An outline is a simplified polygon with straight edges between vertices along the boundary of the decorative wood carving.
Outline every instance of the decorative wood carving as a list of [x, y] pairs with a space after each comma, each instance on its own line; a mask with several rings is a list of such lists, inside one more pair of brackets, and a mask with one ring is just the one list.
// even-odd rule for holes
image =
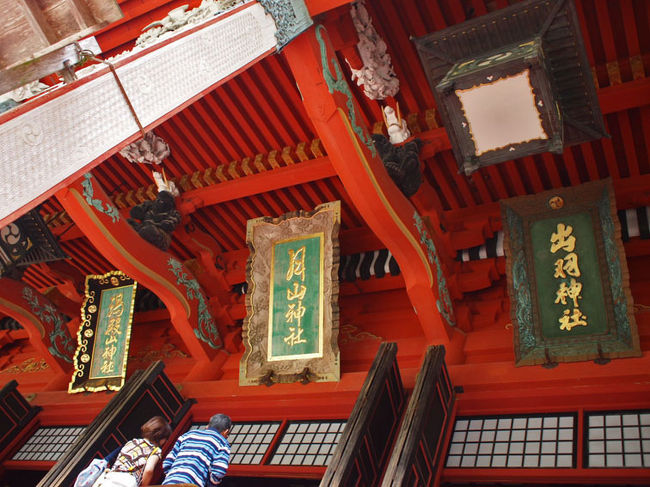
[[61, 204], [97, 249], [118, 268], [122, 270], [139, 283], [156, 294], [169, 310], [172, 323], [198, 366], [213, 357], [222, 344], [204, 292], [192, 274], [184, 265], [169, 254], [157, 249], [140, 238], [122, 217], [96, 180], [88, 174], [83, 180], [76, 182], [58, 194]]
[[[38, 110], [14, 111], [1, 114], [0, 135], [0, 163], [5, 169], [5, 177], [0, 182], [0, 193], [3, 203], [0, 219], [4, 219], [16, 211], [33, 207], [32, 201], [45, 194], [51, 196], [59, 183], [86, 168], [94, 161], [104, 159], [116, 152], [124, 141], [131, 142], [140, 132], [109, 67], [93, 64], [94, 69], [86, 68], [77, 72], [80, 82], [74, 90], [56, 90], [49, 101], [39, 106]], [[201, 23], [178, 42], [164, 43], [136, 53], [127, 52], [119, 58], [119, 77], [144, 127], [154, 129], [160, 119], [209, 90], [246, 66], [269, 54], [276, 45], [274, 22], [258, 2], [248, 2], [228, 13]], [[227, 45], [231, 40], [241, 36], [247, 41], [231, 45], [230, 49], [215, 49], [214, 45]], [[98, 76], [91, 83], [84, 82], [82, 78], [94, 72]], [[106, 117], [107, 112], [111, 114], [109, 124]]]
[[75, 342], [66, 325], [66, 317], [54, 306], [52, 302], [35, 289], [19, 281], [7, 278], [1, 278], [0, 283], [4, 292], [0, 298], [0, 311], [15, 319], [28, 331], [30, 342], [51, 368], [54, 374], [68, 374], [72, 368], [72, 359], [75, 348]]

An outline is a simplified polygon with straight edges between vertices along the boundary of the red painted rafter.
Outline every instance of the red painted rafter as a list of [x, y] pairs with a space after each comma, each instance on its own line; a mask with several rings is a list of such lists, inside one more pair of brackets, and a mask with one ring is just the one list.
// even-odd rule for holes
[[196, 152], [196, 148], [191, 145], [186, 137], [173, 137], [173, 133], [184, 133], [176, 127], [176, 117], [161, 125], [156, 129], [157, 133], [171, 144], [171, 155], [162, 163], [167, 167], [169, 172], [175, 177], [179, 177], [185, 174], [192, 174], [194, 171], [190, 161], [197, 159]]
[[202, 125], [201, 121], [193, 120], [189, 107], [166, 122], [175, 132], [184, 134], [182, 138], [187, 140], [188, 144], [188, 148], [192, 150], [190, 162], [193, 170], [199, 170], [206, 167], [216, 166], [217, 155], [211, 149], [210, 139], [215, 135], [209, 136], [205, 131], [201, 131]]
[[185, 117], [185, 123], [196, 131], [197, 135], [211, 155], [210, 159], [205, 161], [205, 167], [215, 167], [226, 162], [228, 159], [225, 155], [222, 148], [217, 143], [219, 132], [213, 129], [210, 116], [205, 109], [203, 103], [199, 101], [180, 113]]
[[263, 93], [261, 85], [256, 74], [255, 77], [252, 69], [240, 76], [237, 83], [232, 85], [233, 95], [237, 100], [241, 100], [240, 105], [241, 112], [236, 115], [241, 118], [246, 118], [246, 122], [242, 120], [241, 124], [255, 127], [255, 122], [247, 118], [247, 114], [254, 113], [259, 117], [259, 127], [254, 128], [255, 145], [258, 152], [263, 152], [267, 149], [279, 148], [283, 146], [282, 139], [288, 140], [290, 138], [288, 133], [282, 124], [275, 124], [271, 121], [276, 117], [273, 116], [274, 110], [270, 105], [268, 98], [268, 93]]
[[202, 121], [212, 134], [214, 140], [214, 144], [219, 146], [221, 150], [221, 157], [220, 162], [224, 163], [230, 160], [236, 159], [243, 151], [237, 145], [239, 142], [239, 134], [237, 133], [230, 135], [230, 127], [229, 122], [221, 112], [214, 100], [215, 93], [221, 90], [217, 90], [207, 95], [196, 103], [197, 111]]
[[[601, 40], [605, 57], [604, 61], [609, 63], [616, 60], [619, 56], [617, 52], [614, 37], [612, 30], [609, 16], [610, 14], [609, 4], [611, 3], [604, 0], [594, 0], [595, 2], [593, 13], [597, 16], [598, 22], [598, 34]], [[623, 55], [622, 55], [619, 57], [628, 57]], [[617, 9], [617, 6], [612, 7]]]
[[[260, 137], [260, 135], [255, 123], [248, 115], [246, 110], [243, 110], [243, 106], [235, 96], [233, 91], [233, 87], [229, 85], [223, 85], [224, 97], [219, 99], [219, 103], [223, 108], [226, 115], [238, 129], [240, 132], [240, 138], [245, 141], [242, 150], [241, 156], [250, 155], [260, 152], [266, 152], [269, 148]], [[241, 74], [243, 80], [250, 75], [247, 71]], [[237, 80], [238, 84], [241, 81]]]
[[650, 172], [650, 107], [646, 106], [647, 107], [643, 107], [639, 110], [640, 114], [640, 118], [641, 122], [639, 127], [642, 132], [643, 136], [643, 140], [645, 144], [646, 155], [644, 161], [640, 161], [640, 164], [643, 163], [643, 168], [642, 173]]
[[[273, 56], [265, 62], [258, 64], [250, 73], [257, 81], [254, 88], [260, 91], [265, 100], [269, 104], [268, 119], [276, 118], [281, 112], [284, 116], [283, 123], [271, 123], [271, 128], [277, 130], [280, 135], [280, 146], [273, 146], [276, 148], [289, 145], [294, 145], [302, 140], [313, 138], [311, 134], [307, 135], [301, 127], [300, 121], [295, 118], [294, 109], [291, 102], [296, 101], [297, 90], [293, 78], [285, 77], [286, 73], [278, 66], [278, 60], [281, 56]], [[277, 95], [272, 91], [277, 90]]]

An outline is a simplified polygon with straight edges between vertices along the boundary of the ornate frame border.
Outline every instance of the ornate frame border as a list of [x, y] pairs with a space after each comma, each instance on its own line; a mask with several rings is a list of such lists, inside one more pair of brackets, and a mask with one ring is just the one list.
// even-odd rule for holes
[[[247, 284], [246, 303], [247, 315], [244, 321], [242, 335], [245, 351], [240, 362], [239, 385], [271, 385], [276, 383], [336, 381], [340, 380], [340, 354], [338, 346], [339, 317], [338, 300], [339, 289], [338, 274], [340, 252], [338, 238], [340, 223], [340, 201], [323, 204], [308, 212], [301, 210], [283, 215], [277, 218], [265, 217], [249, 220], [247, 226], [247, 242], [250, 252], [247, 264]], [[311, 225], [303, 232], [308, 235], [320, 230], [324, 233], [325, 241], [323, 264], [323, 349], [322, 357], [313, 358], [277, 360], [269, 361], [267, 355], [269, 319], [269, 284], [256, 279], [259, 274], [270, 273], [270, 249], [276, 237], [260, 236], [256, 232], [263, 226], [270, 227], [277, 234], [277, 241], [285, 239], [287, 235], [298, 236], [300, 219]], [[315, 219], [325, 219], [316, 223]]]
[[[620, 226], [616, 213], [616, 204], [612, 182], [608, 179], [603, 181], [596, 181], [570, 188], [561, 188], [529, 196], [523, 196], [501, 201], [501, 208], [504, 233], [504, 247], [512, 320], [514, 331], [515, 366], [542, 364], [552, 366], [558, 362], [582, 361], [596, 359], [598, 363], [606, 363], [612, 358], [640, 356], [641, 352], [629, 282], [629, 276], [625, 254], [620, 235]], [[591, 213], [608, 319], [607, 333], [600, 335], [569, 337], [561, 339], [545, 339], [542, 335], [533, 263], [530, 224], [536, 220], [584, 212]], [[565, 202], [563, 209], [553, 210], [547, 203], [553, 196], [560, 196]]]

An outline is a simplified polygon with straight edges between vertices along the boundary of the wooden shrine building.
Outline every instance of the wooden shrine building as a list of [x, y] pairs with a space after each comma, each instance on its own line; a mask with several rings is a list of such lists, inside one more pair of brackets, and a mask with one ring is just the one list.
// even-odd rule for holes
[[234, 419], [228, 486], [416, 486], [650, 485], [650, 3], [646, 0], [120, 0], [0, 0], [0, 93], [0, 278], [0, 486], [71, 486], [79, 470], [139, 434], [139, 426], [156, 413], [168, 418], [175, 437], [222, 411]]

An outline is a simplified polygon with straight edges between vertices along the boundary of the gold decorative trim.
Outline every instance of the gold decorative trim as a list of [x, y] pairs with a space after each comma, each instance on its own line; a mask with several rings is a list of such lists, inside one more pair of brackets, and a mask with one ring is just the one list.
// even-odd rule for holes
[[50, 368], [46, 361], [42, 358], [38, 359], [34, 358], [29, 358], [18, 364], [14, 365], [4, 369], [0, 370], [0, 374], [17, 374], [39, 372]]

